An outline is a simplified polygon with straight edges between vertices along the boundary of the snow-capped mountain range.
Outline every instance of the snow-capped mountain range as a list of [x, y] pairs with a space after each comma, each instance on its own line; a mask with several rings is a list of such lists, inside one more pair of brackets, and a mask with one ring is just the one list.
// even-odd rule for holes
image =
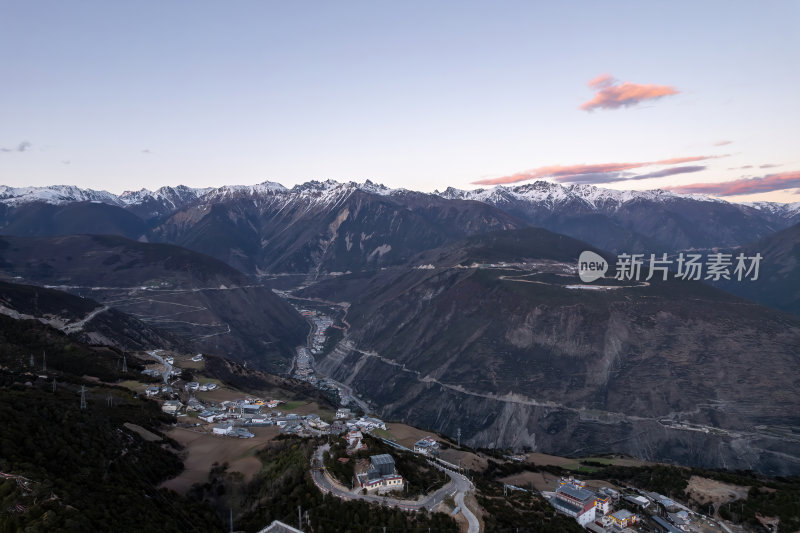
[[[0, 204], [15, 206], [37, 202], [58, 205], [81, 202], [98, 202], [125, 207], [132, 207], [157, 204], [177, 210], [193, 203], [205, 203], [234, 198], [281, 195], [300, 197], [319, 203], [334, 203], [344, 195], [357, 190], [383, 196], [392, 196], [413, 192], [406, 189], [392, 189], [368, 180], [363, 183], [328, 181], [311, 181], [288, 188], [279, 183], [267, 181], [253, 185], [227, 185], [216, 188], [194, 188], [181, 185], [175, 187], [167, 186], [154, 190], [126, 191], [118, 195], [102, 190], [84, 189], [70, 185], [58, 185], [39, 187], [12, 187], [0, 185]], [[494, 187], [465, 190], [449, 187], [444, 192], [435, 191], [431, 194], [447, 199], [471, 200], [497, 206], [511, 202], [523, 202], [552, 209], [577, 202], [590, 209], [605, 210], [618, 207], [631, 202], [664, 202], [682, 200], [722, 203], [753, 208], [781, 217], [790, 217], [800, 214], [800, 202], [788, 203], [769, 202], [735, 203], [705, 195], [691, 194], [680, 194], [658, 189], [641, 191], [608, 189], [589, 185], [563, 185], [541, 181], [511, 187], [499, 185]]]
[[586, 185], [563, 185], [540, 181], [512, 187], [500, 186], [469, 191], [449, 188], [442, 192], [425, 193], [387, 187], [370, 181], [363, 182], [311, 181], [288, 188], [272, 181], [254, 185], [230, 185], [217, 188], [163, 187], [153, 192], [145, 189], [118, 194], [66, 186], [12, 188], [0, 185], [0, 234], [27, 236], [65, 235], [78, 233], [122, 235], [129, 238], [175, 244], [211, 255], [247, 273], [337, 271], [404, 263], [420, 252], [479, 233], [536, 226], [578, 239], [609, 252], [642, 252], [659, 253], [693, 249], [730, 248], [749, 244], [800, 222], [800, 202], [788, 204], [766, 202], [743, 204], [697, 195], [683, 195], [661, 190], [621, 191]]

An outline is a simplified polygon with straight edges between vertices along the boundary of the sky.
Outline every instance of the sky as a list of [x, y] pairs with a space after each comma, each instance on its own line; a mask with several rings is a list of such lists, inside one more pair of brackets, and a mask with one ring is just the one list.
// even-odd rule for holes
[[144, 1], [139, 2], [0, 0], [0, 184], [17, 187], [65, 184], [114, 192], [181, 184], [204, 187], [274, 181], [289, 186], [311, 180], [370, 181], [422, 191], [527, 183], [539, 179], [565, 184], [582, 183], [618, 189], [663, 189], [712, 195], [732, 201], [800, 201], [800, 31], [800, 1], [554, 2], [420, 2]]

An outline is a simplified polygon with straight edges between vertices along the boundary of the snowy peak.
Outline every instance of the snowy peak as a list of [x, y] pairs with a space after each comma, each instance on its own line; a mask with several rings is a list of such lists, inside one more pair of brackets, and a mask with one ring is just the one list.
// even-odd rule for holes
[[513, 187], [499, 185], [488, 189], [481, 188], [469, 191], [455, 189], [451, 187], [438, 194], [444, 198], [479, 201], [500, 207], [511, 202], [521, 202], [553, 209], [570, 205], [581, 205], [593, 209], [613, 209], [628, 203], [638, 201], [664, 202], [680, 199], [728, 203], [723, 200], [699, 195], [682, 195], [658, 189], [642, 191], [624, 191], [602, 188], [586, 184], [562, 185], [541, 180]]
[[785, 218], [791, 218], [800, 215], [800, 202], [789, 203], [765, 202], [753, 202], [742, 204], [758, 210], [776, 215]]
[[213, 189], [207, 188], [191, 188], [183, 185], [179, 185], [175, 187], [166, 186], [162, 187], [155, 191], [144, 189], [137, 191], [124, 191], [118, 198], [121, 203], [126, 206], [139, 205], [154, 201], [169, 204], [175, 207], [182, 205], [195, 200]]
[[25, 187], [17, 188], [5, 186], [0, 186], [0, 203], [10, 206], [16, 206], [28, 203], [41, 202], [56, 205], [61, 205], [80, 202], [100, 202], [118, 205], [116, 196], [106, 191], [97, 191], [90, 189], [82, 189], [69, 185], [55, 185], [44, 187]]
[[216, 200], [233, 197], [242, 196], [253, 196], [277, 194], [287, 192], [287, 188], [280, 184], [275, 182], [266, 181], [259, 184], [253, 185], [226, 185], [218, 188], [206, 189], [206, 191], [201, 197], [205, 200]]

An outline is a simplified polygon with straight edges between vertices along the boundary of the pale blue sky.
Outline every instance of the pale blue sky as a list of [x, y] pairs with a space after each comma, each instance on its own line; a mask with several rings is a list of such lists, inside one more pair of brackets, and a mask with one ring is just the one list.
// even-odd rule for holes
[[[731, 155], [703, 161], [704, 171], [658, 179], [608, 184], [615, 188], [652, 188], [800, 171], [798, 128], [800, 121], [800, 2], [429, 2], [386, 2], [0, 1], [0, 184], [16, 186], [66, 183], [114, 192], [167, 185], [214, 186], [276, 181], [288, 186], [311, 179], [368, 180], [419, 190], [476, 187], [471, 182], [546, 166], [655, 161], [679, 157]], [[605, 72], [624, 82], [672, 86], [680, 93], [628, 107], [587, 112], [578, 108], [596, 92], [586, 82]], [[746, 198], [800, 201], [795, 188]]]

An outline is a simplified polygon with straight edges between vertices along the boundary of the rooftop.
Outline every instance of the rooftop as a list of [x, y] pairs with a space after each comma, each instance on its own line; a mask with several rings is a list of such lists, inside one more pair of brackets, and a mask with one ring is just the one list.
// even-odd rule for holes
[[571, 484], [565, 484], [557, 489], [556, 494], [564, 494], [570, 497], [578, 500], [582, 502], [595, 499], [595, 495], [591, 491], [575, 486]]
[[387, 465], [389, 464], [394, 465], [394, 461], [393, 457], [389, 454], [381, 454], [379, 455], [375, 455], [370, 457], [371, 463], [374, 465]]
[[633, 513], [625, 509], [621, 509], [613, 513], [611, 516], [619, 520], [624, 520], [629, 518], [633, 516]]

